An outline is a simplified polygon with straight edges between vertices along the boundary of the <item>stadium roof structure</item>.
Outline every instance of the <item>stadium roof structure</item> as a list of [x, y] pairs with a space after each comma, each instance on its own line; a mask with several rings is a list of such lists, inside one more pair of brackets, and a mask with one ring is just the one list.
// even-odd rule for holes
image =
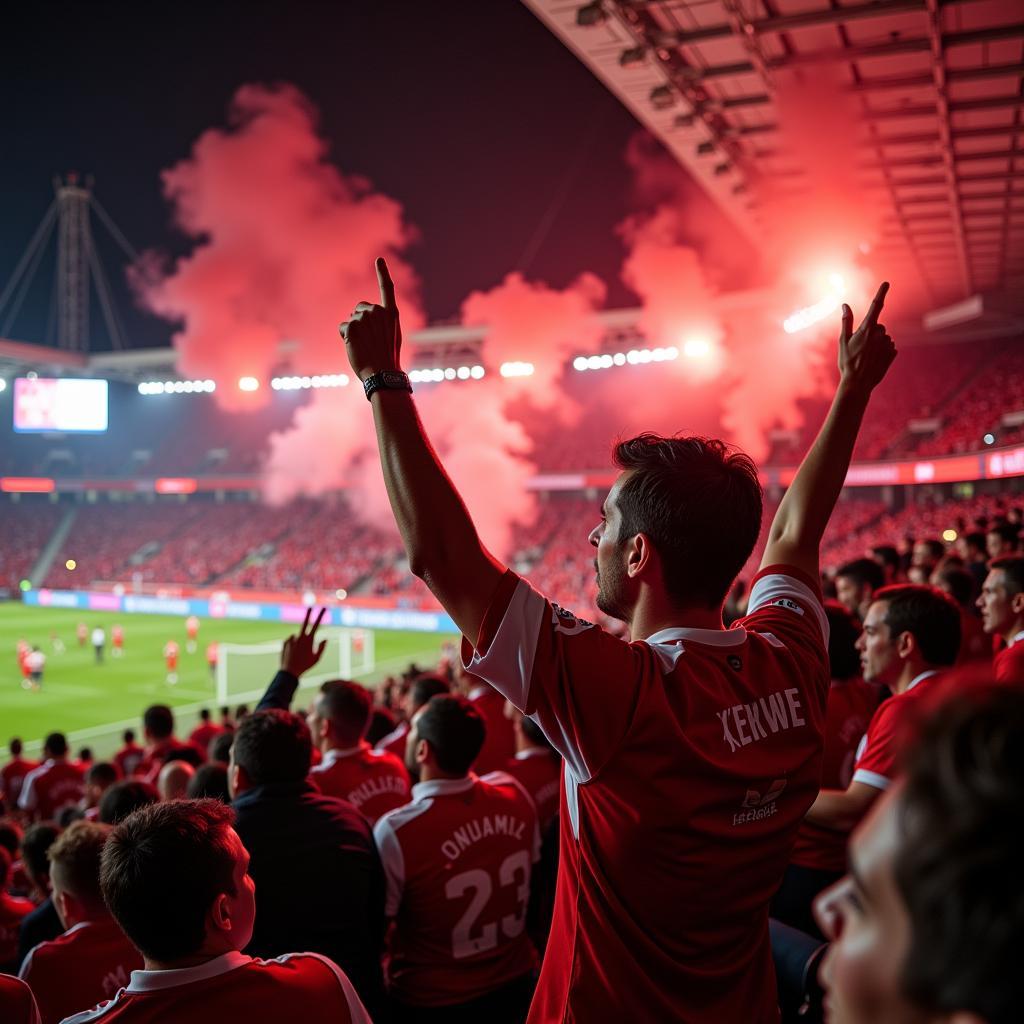
[[1024, 9], [1018, 0], [649, 0], [523, 0], [690, 172], [731, 219], [756, 245], [759, 237], [758, 182], [780, 188], [809, 190], [814, 186], [782, 141], [776, 86], [781, 72], [806, 69], [811, 88], [814, 70], [829, 66], [860, 112], [855, 139], [823, 139], [824, 145], [848, 145], [869, 195], [881, 205], [884, 222], [879, 246], [892, 264], [914, 264], [934, 305], [944, 306], [981, 293], [1024, 294], [1024, 94]]

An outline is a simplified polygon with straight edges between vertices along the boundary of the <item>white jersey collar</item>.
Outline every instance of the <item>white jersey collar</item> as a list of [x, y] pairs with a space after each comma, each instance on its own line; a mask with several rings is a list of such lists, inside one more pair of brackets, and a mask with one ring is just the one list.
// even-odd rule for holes
[[904, 692], [908, 692], [925, 679], [938, 675], [940, 670], [929, 670], [919, 674], [909, 683]]
[[671, 644], [687, 640], [712, 646], [725, 647], [737, 646], [745, 642], [747, 634], [745, 627], [718, 630], [714, 629], [683, 627], [671, 627], [659, 631], [647, 638], [646, 643], [651, 644]]
[[127, 987], [128, 992], [133, 993], [158, 991], [223, 975], [249, 963], [255, 959], [237, 951], [231, 951], [197, 966], [188, 968], [156, 971], [148, 970], [132, 970], [130, 983]]
[[441, 795], [447, 795], [465, 792], [472, 788], [477, 780], [477, 776], [471, 772], [463, 779], [439, 779], [418, 783], [412, 787], [411, 796], [413, 801]]
[[1008, 647], [1012, 647], [1024, 638], [1024, 629], [1013, 636], [1008, 642]]
[[323, 754], [320, 764], [313, 767], [328, 767], [333, 764], [342, 759], [350, 757], [369, 749], [369, 745], [364, 742], [354, 747], [343, 749], [332, 748]]

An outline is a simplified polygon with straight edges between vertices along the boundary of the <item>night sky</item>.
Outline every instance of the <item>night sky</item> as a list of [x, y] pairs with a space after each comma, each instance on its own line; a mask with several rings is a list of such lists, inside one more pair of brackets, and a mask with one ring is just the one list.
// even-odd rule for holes
[[[515, 0], [342, 0], [336, 3], [24, 4], [6, 8], [0, 86], [4, 109], [3, 158], [0, 162], [0, 288], [6, 280], [51, 199], [53, 174], [73, 169], [95, 178], [95, 194], [136, 248], [183, 252], [189, 244], [169, 226], [170, 210], [160, 193], [159, 172], [187, 155], [201, 131], [224, 122], [229, 99], [242, 83], [293, 82], [319, 107], [332, 158], [344, 172], [365, 175], [377, 189], [400, 201], [422, 238], [409, 255], [422, 278], [426, 310], [433, 321], [457, 316], [461, 301], [473, 288], [490, 288], [514, 268], [559, 287], [585, 269], [597, 273], [608, 284], [610, 308], [636, 302], [619, 278], [623, 249], [614, 229], [630, 208], [630, 175], [623, 159], [627, 143], [640, 127], [623, 107], [529, 11]], [[134, 310], [115, 248], [101, 237], [99, 243], [133, 347], [168, 344], [171, 326]], [[49, 255], [9, 335], [45, 342], [55, 256]], [[97, 320], [92, 348], [108, 347]]]

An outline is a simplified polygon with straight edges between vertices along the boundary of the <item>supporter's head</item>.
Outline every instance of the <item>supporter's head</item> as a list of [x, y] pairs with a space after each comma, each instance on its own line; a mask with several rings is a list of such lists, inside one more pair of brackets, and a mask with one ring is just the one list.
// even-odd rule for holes
[[186, 796], [190, 799], [200, 799], [204, 798], [217, 799], [224, 803], [230, 803], [231, 799], [228, 784], [228, 771], [225, 764], [215, 763], [208, 763], [201, 766], [195, 773], [189, 782]]
[[857, 642], [861, 632], [859, 619], [839, 602], [826, 601], [825, 610], [829, 625], [828, 654], [832, 679], [843, 681], [856, 677], [860, 672], [860, 659], [857, 648]]
[[945, 554], [945, 546], [942, 541], [935, 539], [924, 539], [916, 541], [913, 547], [911, 565], [923, 571], [928, 576]]
[[513, 721], [514, 725], [517, 751], [539, 748], [551, 749], [551, 746], [540, 727], [531, 719], [516, 711]]
[[135, 732], [131, 729], [125, 729], [122, 735], [123, 741], [125, 745], [132, 745], [135, 741]]
[[240, 721], [246, 717], [249, 713], [249, 707], [245, 704], [241, 704], [236, 708], [235, 715], [236, 721]]
[[990, 525], [986, 534], [986, 548], [989, 559], [992, 560], [1017, 554], [1019, 550], [1019, 527], [1006, 522], [999, 522]]
[[957, 550], [961, 557], [968, 563], [987, 560], [986, 541], [986, 534], [977, 530], [960, 535], [956, 543]]
[[835, 580], [837, 600], [849, 611], [863, 620], [875, 592], [885, 586], [885, 572], [882, 566], [874, 559], [862, 558], [845, 564], [837, 571]]
[[645, 587], [665, 596], [677, 608], [720, 609], [733, 581], [753, 549], [761, 527], [762, 493], [753, 461], [719, 441], [697, 437], [666, 438], [647, 433], [616, 445], [615, 462], [622, 471], [603, 502], [601, 523], [590, 533], [589, 541], [595, 548], [599, 607], [605, 614], [628, 621]]
[[157, 788], [161, 799], [165, 801], [180, 799], [185, 797], [190, 782], [195, 773], [195, 768], [190, 764], [181, 760], [173, 760], [166, 763], [160, 770], [157, 781]]
[[64, 734], [59, 732], [55, 732], [50, 734], [45, 738], [43, 748], [43, 754], [45, 758], [59, 759], [67, 756], [68, 746], [66, 738]]
[[324, 751], [331, 749], [348, 749], [356, 746], [362, 741], [368, 727], [372, 711], [373, 699], [369, 690], [357, 683], [346, 680], [331, 680], [323, 684], [318, 695], [314, 698], [306, 721], [314, 744]]
[[396, 727], [396, 719], [393, 713], [385, 707], [374, 706], [371, 716], [370, 723], [365, 736], [366, 741], [373, 746], [393, 731]]
[[231, 748], [228, 770], [230, 790], [233, 798], [254, 787], [272, 783], [299, 783], [308, 775], [312, 759], [312, 744], [309, 730], [303, 718], [291, 712], [271, 708], [248, 715], [238, 725]]
[[208, 749], [208, 755], [210, 760], [216, 763], [227, 765], [230, 757], [230, 752], [234, 737], [234, 730], [228, 730], [215, 737], [210, 741]]
[[160, 798], [157, 789], [150, 783], [135, 779], [118, 782], [109, 787], [100, 799], [98, 817], [101, 822], [115, 825], [139, 808], [157, 802]]
[[147, 740], [158, 742], [170, 738], [174, 731], [174, 719], [172, 709], [165, 705], [152, 705], [144, 711], [143, 724], [144, 734]]
[[199, 717], [203, 724], [209, 724], [211, 718], [211, 714], [209, 708], [202, 708], [199, 713]]
[[0, 819], [0, 847], [7, 849], [13, 859], [17, 858], [24, 833], [17, 821], [12, 818], [6, 817]]
[[212, 958], [244, 948], [251, 939], [255, 914], [254, 884], [248, 873], [249, 856], [232, 826], [232, 809], [215, 800], [162, 802], [136, 811], [115, 828], [103, 852], [100, 883], [106, 904], [128, 938], [151, 964], [170, 965], [186, 959], [194, 963], [197, 957]]
[[55, 822], [39, 822], [29, 827], [24, 834], [21, 845], [21, 856], [24, 869], [35, 890], [42, 896], [48, 895], [50, 888], [48, 851], [61, 832]]
[[865, 680], [892, 686], [909, 683], [919, 672], [952, 666], [959, 652], [961, 633], [960, 613], [956, 604], [946, 595], [932, 587], [908, 584], [884, 588], [876, 593], [864, 622], [864, 629], [857, 642]]
[[84, 747], [80, 749], [77, 760], [82, 764], [91, 764], [93, 760], [93, 754], [91, 748], [87, 747]]
[[424, 673], [415, 678], [410, 685], [405, 695], [402, 699], [402, 708], [410, 719], [415, 713], [435, 696], [448, 693], [450, 689], [448, 682], [439, 675]]
[[910, 754], [904, 779], [879, 801], [853, 835], [849, 851], [850, 875], [820, 897], [816, 909], [825, 931], [833, 941], [821, 971], [833, 1024], [1009, 1024], [1020, 1020], [1024, 996], [1024, 976], [1019, 969], [1019, 950], [1024, 947], [1024, 892], [1018, 882], [1024, 856], [1024, 754], [1024, 694], [1012, 687], [964, 693], [933, 714]]
[[1024, 557], [1002, 557], [990, 562], [990, 568], [977, 601], [977, 606], [981, 610], [983, 627], [986, 633], [1003, 636], [1009, 640], [1024, 627]]
[[20, 757], [23, 751], [23, 744], [21, 738], [15, 737], [9, 741], [9, 750], [11, 757], [16, 758]]
[[48, 853], [54, 905], [65, 930], [81, 922], [106, 917], [107, 913], [100, 888], [100, 864], [103, 847], [111, 832], [111, 826], [97, 822], [78, 821], [68, 827], [51, 846]]
[[873, 559], [883, 568], [884, 580], [886, 585], [894, 583], [899, 579], [901, 565], [900, 554], [893, 545], [876, 545], [871, 550]]
[[90, 765], [85, 777], [85, 790], [86, 806], [90, 808], [97, 807], [104, 793], [118, 780], [119, 774], [117, 769], [111, 762], [100, 762]]
[[457, 695], [443, 694], [432, 698], [412, 719], [406, 745], [406, 764], [410, 771], [424, 781], [434, 778], [457, 778], [465, 776], [482, 748], [486, 733], [486, 726], [480, 713], [468, 699]]
[[960, 564], [943, 562], [934, 572], [931, 581], [932, 585], [949, 595], [961, 608], [969, 609], [975, 599], [976, 584], [974, 576]]

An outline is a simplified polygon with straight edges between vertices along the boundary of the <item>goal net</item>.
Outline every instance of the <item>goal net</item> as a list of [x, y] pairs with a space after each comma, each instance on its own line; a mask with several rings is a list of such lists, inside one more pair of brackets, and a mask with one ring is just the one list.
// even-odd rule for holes
[[[216, 693], [219, 706], [258, 700], [263, 694], [279, 668], [282, 644], [278, 641], [251, 645], [220, 643], [216, 671]], [[319, 630], [319, 638], [327, 641], [322, 658], [315, 667], [301, 677], [300, 689], [317, 686], [330, 679], [355, 679], [370, 674], [375, 667], [374, 633], [368, 629], [336, 629]]]

